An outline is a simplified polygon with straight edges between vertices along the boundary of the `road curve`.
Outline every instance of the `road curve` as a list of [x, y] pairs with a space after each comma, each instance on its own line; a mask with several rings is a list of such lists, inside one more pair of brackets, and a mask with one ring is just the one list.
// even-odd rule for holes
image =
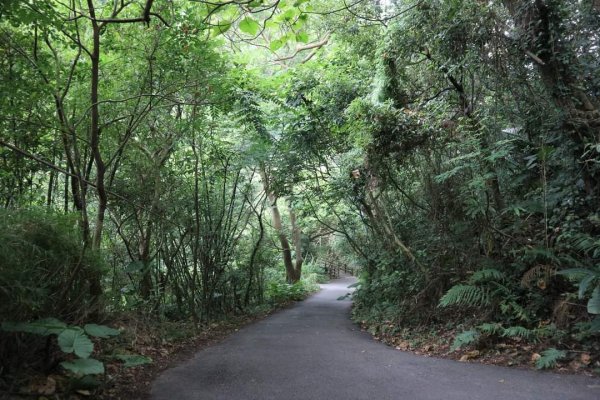
[[374, 340], [366, 333], [360, 331], [349, 319], [350, 300], [338, 301], [338, 297], [346, 293], [354, 278], [343, 278], [322, 286], [321, 291], [303, 302], [246, 327], [218, 344], [198, 352], [193, 359], [166, 371], [154, 382], [151, 393], [152, 400], [235, 400], [239, 399], [268, 400], [351, 399], [461, 400], [475, 399], [496, 400], [519, 400], [532, 399], [555, 400], [600, 400], [600, 379], [514, 369], [425, 357], [394, 350]]

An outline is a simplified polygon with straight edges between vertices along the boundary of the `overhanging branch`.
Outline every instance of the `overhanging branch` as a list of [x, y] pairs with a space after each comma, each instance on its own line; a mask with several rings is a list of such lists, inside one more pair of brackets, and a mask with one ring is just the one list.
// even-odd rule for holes
[[[324, 38], [317, 42], [305, 45], [297, 46], [294, 52], [290, 55], [283, 57], [281, 57], [275, 60], [276, 62], [280, 62], [292, 59], [297, 55], [302, 52], [308, 50], [315, 50], [315, 51], [319, 49], [327, 44], [330, 38], [330, 33], [327, 33]], [[307, 61], [315, 55], [311, 53], [303, 62]]]

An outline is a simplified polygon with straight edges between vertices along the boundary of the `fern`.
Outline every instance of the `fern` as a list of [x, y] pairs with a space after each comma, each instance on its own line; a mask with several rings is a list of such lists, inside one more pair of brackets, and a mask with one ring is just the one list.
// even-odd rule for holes
[[572, 238], [571, 242], [574, 247], [578, 250], [595, 258], [600, 256], [600, 239], [596, 239], [587, 234], [579, 234]]
[[456, 285], [451, 288], [446, 293], [440, 300], [439, 305], [441, 307], [446, 307], [454, 305], [461, 305], [471, 307], [480, 307], [488, 305], [490, 303], [488, 290], [472, 285]]
[[554, 348], [550, 348], [542, 352], [541, 357], [536, 360], [535, 364], [537, 369], [541, 369], [554, 368], [559, 360], [566, 358], [566, 351], [558, 350]]
[[522, 257], [524, 261], [546, 263], [559, 263], [560, 261], [558, 257], [550, 250], [545, 248], [539, 247], [534, 247], [532, 248], [525, 248], [522, 250], [523, 254]]
[[[578, 280], [578, 295], [581, 300], [589, 289], [593, 289], [587, 305], [588, 314], [600, 314], [600, 272], [595, 270], [579, 268], [574, 268], [560, 271], [556, 274], [564, 275], [573, 280]], [[599, 282], [594, 285], [597, 280]]]
[[476, 330], [469, 330], [461, 333], [456, 336], [450, 349], [452, 352], [460, 348], [473, 343], [477, 341], [480, 337], [480, 333]]
[[553, 338], [558, 339], [565, 333], [557, 329], [556, 325], [552, 324], [549, 325], [542, 326], [540, 327], [535, 329], [534, 332], [536, 337], [541, 338]]
[[530, 318], [528, 312], [521, 306], [515, 301], [510, 298], [509, 299], [501, 302], [500, 305], [500, 309], [503, 314], [508, 316], [519, 320], [525, 322], [529, 322]]
[[492, 281], [501, 281], [505, 279], [505, 274], [498, 270], [491, 268], [487, 268], [489, 269], [484, 269], [477, 271], [470, 277], [469, 282], [470, 284], [474, 284]]
[[531, 330], [521, 326], [515, 326], [506, 328], [502, 334], [502, 336], [507, 337], [515, 338], [516, 337], [524, 339], [528, 341], [537, 340], [537, 336], [535, 330]]
[[501, 334], [504, 330], [504, 329], [501, 324], [497, 323], [485, 323], [478, 326], [477, 327], [477, 328], [482, 334], [493, 335]]

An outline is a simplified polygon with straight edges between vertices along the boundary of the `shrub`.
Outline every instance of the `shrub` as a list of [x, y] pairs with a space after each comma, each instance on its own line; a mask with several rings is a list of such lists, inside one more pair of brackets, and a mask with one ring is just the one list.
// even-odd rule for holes
[[273, 303], [283, 303], [289, 301], [299, 301], [303, 299], [310, 291], [306, 289], [304, 283], [301, 281], [299, 281], [293, 284], [275, 282], [271, 282], [268, 286], [267, 291], [267, 298]]
[[101, 268], [102, 262], [100, 258], [89, 251], [85, 251], [75, 215], [61, 215], [43, 210], [1, 210], [0, 215], [0, 321], [28, 321], [51, 316], [68, 321], [74, 321], [84, 315], [89, 299], [89, 286], [84, 272]]
[[[76, 215], [62, 215], [44, 210], [0, 210], [0, 322], [25, 322], [52, 317], [68, 322], [80, 323], [91, 309], [90, 304], [89, 285], [86, 274], [103, 266], [99, 256], [85, 249], [78, 227]], [[36, 369], [50, 367], [52, 359], [47, 353], [47, 342], [42, 336], [30, 335], [18, 339], [12, 334], [0, 332], [0, 371], [6, 373], [24, 366]]]

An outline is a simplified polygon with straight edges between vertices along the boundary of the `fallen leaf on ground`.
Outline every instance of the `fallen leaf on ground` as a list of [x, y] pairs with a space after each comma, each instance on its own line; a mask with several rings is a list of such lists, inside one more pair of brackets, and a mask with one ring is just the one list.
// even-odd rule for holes
[[404, 351], [409, 349], [410, 347], [410, 345], [408, 341], [401, 341], [396, 347], [397, 350], [402, 350]]
[[459, 361], [463, 362], [476, 358], [480, 355], [480, 352], [478, 350], [474, 350], [466, 353], [460, 357]]
[[41, 395], [53, 395], [56, 391], [56, 380], [51, 377], [43, 377], [34, 381], [30, 383], [24, 391], [25, 393], [29, 393]]
[[578, 370], [584, 366], [579, 362], [576, 360], [574, 360], [570, 362], [569, 365], [573, 370]]
[[582, 355], [581, 353], [580, 359], [583, 364], [587, 366], [588, 365], [591, 363], [591, 357], [589, 353], [583, 353]]

